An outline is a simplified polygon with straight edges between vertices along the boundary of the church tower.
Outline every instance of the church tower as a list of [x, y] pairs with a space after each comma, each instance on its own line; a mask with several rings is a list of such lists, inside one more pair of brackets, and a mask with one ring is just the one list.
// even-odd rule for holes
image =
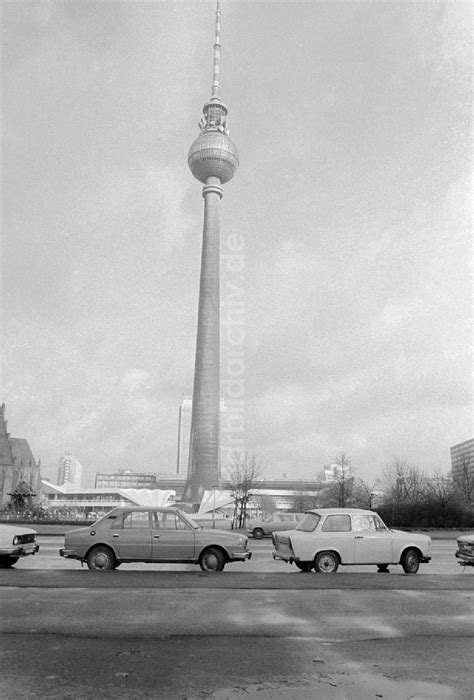
[[228, 110], [221, 97], [220, 74], [220, 4], [218, 0], [216, 11], [213, 71], [213, 80], [210, 100], [203, 106], [203, 116], [199, 124], [200, 133], [189, 149], [188, 165], [195, 178], [203, 183], [204, 215], [198, 316], [188, 474], [183, 500], [194, 503], [200, 502], [203, 491], [217, 485], [220, 477], [220, 331], [220, 306], [219, 207], [223, 192], [222, 185], [231, 180], [239, 164], [238, 151], [228, 134], [227, 123]]

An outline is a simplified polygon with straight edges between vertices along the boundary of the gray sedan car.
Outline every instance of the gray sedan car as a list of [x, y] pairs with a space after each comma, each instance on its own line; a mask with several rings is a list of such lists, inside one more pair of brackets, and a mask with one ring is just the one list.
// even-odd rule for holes
[[60, 556], [86, 562], [89, 569], [98, 571], [115, 569], [122, 563], [138, 562], [157, 563], [186, 563], [199, 564], [203, 571], [222, 571], [227, 563], [251, 559], [251, 552], [247, 549], [248, 538], [240, 534], [216, 529], [203, 528], [195, 522], [187, 514], [176, 508], [119, 507], [112, 510], [93, 524], [66, 532], [64, 548], [60, 549]]

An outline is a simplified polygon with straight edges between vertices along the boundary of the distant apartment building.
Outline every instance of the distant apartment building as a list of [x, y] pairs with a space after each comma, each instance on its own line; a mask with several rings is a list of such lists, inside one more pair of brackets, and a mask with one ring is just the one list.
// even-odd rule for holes
[[331, 464], [331, 465], [323, 467], [323, 469], [318, 476], [318, 480], [323, 482], [328, 483], [332, 482], [342, 477], [343, 470], [345, 472], [346, 478], [349, 473], [349, 467], [343, 467], [338, 464]]
[[81, 487], [82, 471], [82, 466], [76, 457], [69, 452], [66, 451], [64, 455], [60, 460], [58, 472], [57, 484], [61, 486], [67, 483], [71, 484], [79, 488]]
[[452, 473], [454, 482], [465, 483], [467, 478], [472, 483], [474, 483], [474, 439], [469, 439], [450, 448]]
[[95, 480], [95, 489], [115, 489], [119, 488], [124, 489], [157, 489], [157, 478], [155, 473], [144, 473], [136, 472], [130, 469], [123, 469], [113, 473], [97, 473]]

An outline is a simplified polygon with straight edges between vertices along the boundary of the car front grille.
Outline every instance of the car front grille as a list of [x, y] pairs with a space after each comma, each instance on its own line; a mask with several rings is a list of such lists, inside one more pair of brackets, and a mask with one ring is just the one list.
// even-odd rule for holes
[[458, 546], [460, 553], [465, 554], [470, 556], [474, 556], [474, 544], [469, 542], [465, 542], [461, 540], [462, 541], [458, 541]]
[[14, 540], [19, 544], [23, 545], [24, 544], [34, 543], [36, 540], [36, 534], [35, 533], [31, 533], [27, 534], [17, 535]]

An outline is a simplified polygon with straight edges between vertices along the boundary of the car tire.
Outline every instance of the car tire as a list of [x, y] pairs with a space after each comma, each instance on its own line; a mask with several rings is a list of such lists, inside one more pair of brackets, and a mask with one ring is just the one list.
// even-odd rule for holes
[[263, 538], [265, 533], [264, 532], [262, 528], [255, 528], [252, 533], [254, 538], [257, 539], [261, 539]]
[[218, 548], [210, 547], [202, 552], [199, 558], [199, 564], [202, 571], [211, 572], [219, 572], [223, 570], [226, 562], [224, 554]]
[[313, 568], [313, 563], [308, 561], [300, 562], [302, 561], [298, 562], [295, 562], [295, 564], [300, 571], [307, 573], [311, 572]]
[[420, 557], [418, 552], [415, 548], [411, 548], [403, 552], [401, 559], [401, 564], [403, 569], [406, 574], [416, 574], [418, 571], [420, 563]]
[[90, 570], [99, 571], [111, 570], [117, 567], [116, 557], [110, 548], [103, 546], [96, 546], [87, 554], [87, 565]]
[[339, 561], [338, 556], [333, 552], [329, 551], [325, 551], [317, 554], [314, 561], [314, 567], [317, 573], [335, 573], [338, 569], [339, 565]]
[[16, 564], [19, 558], [20, 557], [10, 557], [4, 556], [6, 557], [0, 557], [0, 568], [9, 568]]
[[377, 564], [377, 569], [379, 573], [389, 573], [389, 565], [387, 564]]

